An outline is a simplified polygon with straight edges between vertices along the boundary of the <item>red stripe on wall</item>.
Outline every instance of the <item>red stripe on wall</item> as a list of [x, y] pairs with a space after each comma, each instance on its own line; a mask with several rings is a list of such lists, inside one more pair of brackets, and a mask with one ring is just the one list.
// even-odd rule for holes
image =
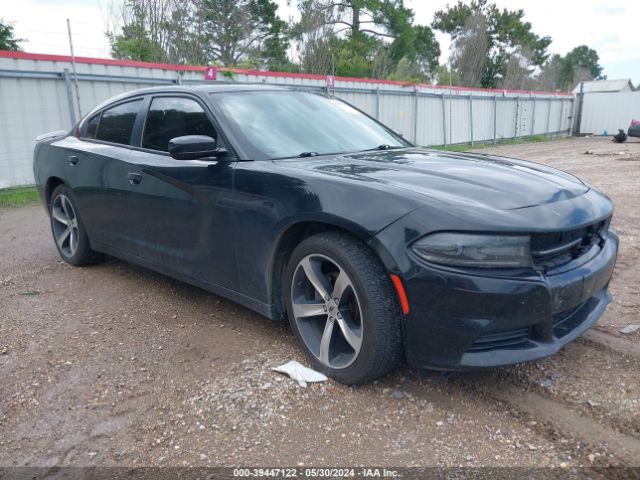
[[[500, 95], [504, 93], [530, 95], [573, 96], [568, 92], [535, 91], [507, 89], [490, 89], [482, 88], [439, 85], [419, 84], [408, 82], [365, 78], [343, 77], [336, 77], [336, 81], [351, 82], [360, 82], [374, 84], [382, 84], [416, 88], [420, 87], [452, 90], [456, 92], [489, 92]], [[182, 65], [123, 60], [86, 57], [75, 57], [76, 63], [105, 65], [140, 68], [158, 69], [178, 71], [204, 72], [206, 66]], [[218, 68], [222, 71], [230, 71], [235, 73], [256, 76], [300, 79], [325, 80], [326, 76], [321, 75], [298, 73], [278, 72], [232, 68]], [[0, 50], [0, 58], [6, 58], [60, 62], [71, 62], [71, 56], [8, 51]]]

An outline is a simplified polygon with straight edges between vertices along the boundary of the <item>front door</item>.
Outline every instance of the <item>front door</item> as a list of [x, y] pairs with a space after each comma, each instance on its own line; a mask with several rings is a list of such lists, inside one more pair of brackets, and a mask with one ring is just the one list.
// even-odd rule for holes
[[205, 135], [216, 138], [217, 134], [203, 106], [194, 98], [183, 96], [157, 96], [150, 100], [141, 139], [141, 149], [132, 153], [129, 159], [133, 179], [128, 200], [136, 241], [136, 255], [160, 268], [215, 285], [231, 287], [235, 284], [235, 261], [233, 243], [226, 240], [232, 221], [231, 209], [225, 207], [225, 199], [232, 194], [233, 161], [175, 160], [168, 155], [168, 143], [173, 138], [186, 135]]

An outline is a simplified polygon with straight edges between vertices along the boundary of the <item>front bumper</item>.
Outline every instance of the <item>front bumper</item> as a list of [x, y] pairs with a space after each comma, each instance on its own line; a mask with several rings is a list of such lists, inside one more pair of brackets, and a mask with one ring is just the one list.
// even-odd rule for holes
[[614, 232], [610, 230], [607, 240], [598, 255], [579, 267], [562, 273], [518, 278], [495, 277], [443, 269], [421, 265], [412, 269], [411, 276], [404, 279], [411, 310], [405, 318], [405, 345], [407, 362], [416, 367], [446, 370], [461, 370], [508, 365], [533, 360], [551, 355], [593, 326], [601, 316], [611, 299], [607, 289], [615, 264], [619, 240]]

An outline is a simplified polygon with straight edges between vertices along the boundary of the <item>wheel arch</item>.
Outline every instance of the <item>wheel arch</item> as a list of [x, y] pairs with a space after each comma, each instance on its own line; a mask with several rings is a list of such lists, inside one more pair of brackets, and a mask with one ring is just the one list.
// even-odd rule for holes
[[47, 211], [49, 211], [50, 207], [51, 198], [52, 194], [56, 187], [57, 187], [66, 183], [60, 177], [52, 176], [48, 178], [44, 188], [44, 198]]
[[320, 218], [300, 219], [287, 225], [277, 238], [269, 263], [269, 298], [273, 308], [274, 318], [282, 319], [286, 317], [283, 288], [284, 278], [289, 259], [294, 249], [304, 240], [313, 235], [330, 231], [343, 232], [356, 238], [368, 246], [382, 263], [387, 271], [391, 272], [397, 269], [394, 259], [384, 246], [375, 236], [375, 232], [369, 232], [364, 228], [348, 220], [342, 218], [329, 216]]

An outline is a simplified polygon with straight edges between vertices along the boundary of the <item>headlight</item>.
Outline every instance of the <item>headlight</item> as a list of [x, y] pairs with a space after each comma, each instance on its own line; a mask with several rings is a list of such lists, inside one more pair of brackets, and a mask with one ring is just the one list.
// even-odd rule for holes
[[435, 233], [422, 238], [414, 243], [411, 247], [414, 253], [424, 260], [444, 265], [483, 268], [511, 268], [531, 266], [530, 240], [529, 236], [519, 235], [490, 235], [459, 233]]

